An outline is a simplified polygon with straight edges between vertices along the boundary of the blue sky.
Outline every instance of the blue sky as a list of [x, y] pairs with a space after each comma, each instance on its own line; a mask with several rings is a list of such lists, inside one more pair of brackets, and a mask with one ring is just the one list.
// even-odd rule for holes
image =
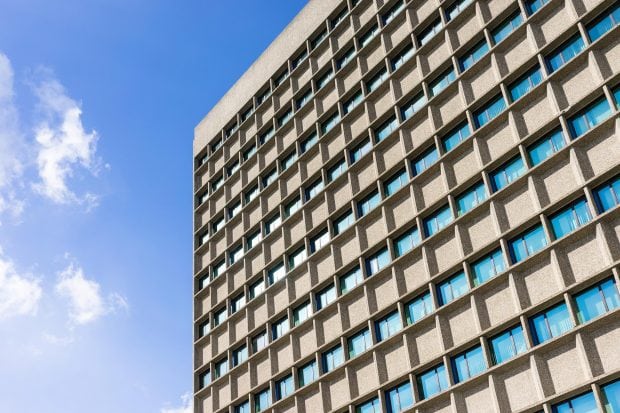
[[3, 21], [0, 27], [0, 413], [189, 413], [183, 396], [191, 389], [192, 352], [191, 299], [192, 254], [192, 142], [194, 126], [305, 4], [302, 0], [191, 1], [115, 0], [0, 0]]

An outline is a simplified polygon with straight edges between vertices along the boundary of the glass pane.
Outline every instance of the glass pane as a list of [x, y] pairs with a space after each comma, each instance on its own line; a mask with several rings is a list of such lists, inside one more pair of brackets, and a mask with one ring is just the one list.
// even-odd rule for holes
[[620, 380], [616, 381], [602, 387], [604, 397], [604, 406], [607, 413], [620, 413]]
[[523, 236], [524, 241], [527, 247], [527, 251], [528, 255], [531, 255], [545, 247], [547, 243], [545, 235], [542, 226], [538, 226], [538, 227], [532, 230]]
[[601, 283], [600, 287], [603, 293], [607, 307], [608, 311], [610, 311], [620, 306], [620, 299], [619, 295], [618, 290], [614, 281], [610, 279], [602, 283]]
[[576, 296], [575, 299], [578, 309], [578, 317], [580, 322], [586, 322], [606, 312], [606, 309], [602, 293], [597, 286]]
[[552, 337], [556, 337], [571, 329], [572, 326], [566, 305], [562, 304], [547, 311], [547, 319], [551, 332]]

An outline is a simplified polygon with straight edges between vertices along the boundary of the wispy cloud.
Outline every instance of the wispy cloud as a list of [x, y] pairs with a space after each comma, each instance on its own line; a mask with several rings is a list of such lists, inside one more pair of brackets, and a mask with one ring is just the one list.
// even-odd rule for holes
[[58, 273], [58, 279], [54, 290], [62, 297], [66, 298], [69, 306], [69, 317], [72, 323], [78, 325], [82, 325], [92, 323], [107, 314], [115, 312], [119, 310], [128, 310], [128, 305], [127, 300], [121, 295], [117, 293], [112, 293], [106, 296], [102, 294], [100, 284], [96, 281], [85, 277], [83, 269], [77, 264], [72, 262], [64, 269]]
[[42, 295], [42, 289], [38, 280], [27, 274], [19, 274], [16, 269], [12, 261], [5, 257], [0, 248], [0, 320], [6, 319], [21, 315], [35, 315]]
[[162, 408], [160, 413], [193, 413], [193, 398], [191, 393], [187, 393], [180, 397], [182, 402], [181, 406], [172, 408]]
[[42, 118], [35, 128], [35, 139], [37, 147], [37, 161], [39, 180], [34, 186], [35, 190], [57, 204], [84, 203], [90, 206], [97, 204], [97, 196], [89, 192], [79, 195], [69, 188], [68, 182], [79, 168], [96, 175], [100, 161], [97, 159], [96, 152], [98, 137], [96, 130], [86, 131], [81, 119], [82, 111], [79, 103], [70, 97], [61, 83], [51, 75], [48, 70], [40, 70], [38, 75], [40, 79], [33, 83], [33, 90], [37, 99]]

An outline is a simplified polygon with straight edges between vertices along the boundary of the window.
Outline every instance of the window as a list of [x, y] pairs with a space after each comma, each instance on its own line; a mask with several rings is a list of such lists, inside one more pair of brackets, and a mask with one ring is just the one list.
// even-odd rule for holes
[[402, 324], [399, 312], [396, 310], [379, 320], [375, 322], [375, 328], [377, 340], [378, 342], [385, 340], [393, 335], [402, 329]]
[[344, 103], [343, 108], [344, 113], [346, 114], [352, 111], [363, 99], [363, 94], [361, 90], [358, 90], [351, 98]]
[[350, 152], [351, 158], [351, 163], [355, 163], [357, 161], [371, 150], [372, 146], [370, 139], [366, 138]]
[[199, 239], [198, 244], [200, 246], [206, 243], [209, 239], [209, 235], [208, 230], [205, 230], [202, 235], [201, 235]]
[[221, 187], [224, 181], [224, 180], [223, 176], [220, 176], [214, 180], [211, 184], [212, 188], [212, 192], [214, 192]]
[[437, 77], [437, 78], [430, 82], [429, 86], [431, 94], [431, 96], [435, 96], [443, 90], [456, 79], [456, 77], [453, 66], [450, 68]]
[[383, 82], [388, 76], [388, 71], [384, 68], [381, 70], [370, 79], [366, 82], [366, 84], [367, 92], [370, 93], [377, 89]]
[[372, 345], [372, 340], [370, 330], [367, 328], [351, 336], [348, 340], [348, 351], [349, 359], [356, 357], [364, 352], [369, 349]]
[[341, 294], [344, 294], [350, 291], [363, 281], [363, 275], [359, 267], [357, 267], [340, 277], [340, 286]]
[[427, 169], [438, 160], [439, 155], [436, 147], [432, 146], [413, 161], [413, 167], [416, 175], [418, 175], [422, 172]]
[[315, 181], [311, 184], [305, 189], [305, 193], [306, 201], [308, 201], [316, 196], [319, 192], [323, 190], [324, 186], [322, 179], [323, 178], [319, 178], [319, 179]]
[[534, 344], [537, 345], [543, 343], [568, 331], [573, 327], [566, 304], [563, 302], [535, 316], [530, 319], [530, 324], [533, 335]]
[[613, 208], [620, 203], [620, 176], [617, 176], [608, 182], [599, 187], [594, 190], [594, 196], [599, 212], [602, 213]]
[[213, 229], [213, 233], [215, 233], [222, 229], [225, 223], [224, 217], [220, 217], [220, 218], [215, 220], [212, 225]]
[[210, 325], [209, 320], [206, 320], [199, 325], [198, 330], [198, 336], [201, 337], [205, 336], [206, 335], [210, 332]]
[[337, 68], [340, 69], [353, 59], [356, 53], [355, 48], [352, 46], [346, 51], [344, 55], [337, 60]]
[[499, 248], [486, 256], [478, 260], [472, 264], [473, 278], [474, 286], [477, 286], [485, 282], [499, 274], [505, 270], [505, 263], [502, 252]]
[[406, 319], [408, 326], [416, 322], [430, 314], [434, 309], [434, 307], [430, 293], [431, 292], [427, 292], [417, 297], [407, 304], [406, 305]]
[[279, 227], [281, 224], [281, 218], [279, 214], [278, 214], [269, 219], [266, 223], [266, 234], [269, 234]]
[[289, 217], [297, 211], [301, 206], [301, 199], [298, 197], [292, 200], [292, 201], [285, 205], [285, 217]]
[[441, 364], [419, 375], [418, 379], [418, 383], [421, 399], [426, 399], [448, 388], [448, 384], [445, 367], [443, 364]]
[[232, 363], [233, 367], [234, 367], [244, 362], [248, 359], [248, 350], [246, 345], [243, 345], [233, 351], [232, 356]]
[[568, 207], [558, 212], [550, 217], [550, 222], [556, 239], [560, 238], [574, 231], [578, 228], [584, 225], [591, 220], [591, 216], [588, 207], [587, 201], [584, 199], [580, 199]]
[[365, 34], [360, 37], [359, 42], [360, 48], [364, 47], [375, 37], [378, 32], [378, 27], [379, 26], [375, 25], [370, 29], [369, 29]]
[[400, 109], [403, 121], [404, 121], [411, 117], [415, 113], [421, 109], [426, 103], [426, 99], [423, 93], [421, 92], [413, 98], [404, 105]]
[[315, 295], [317, 311], [322, 309], [331, 303], [336, 300], [336, 287], [332, 284], [319, 292]]
[[370, 276], [378, 272], [390, 263], [390, 259], [389, 252], [387, 248], [383, 248], [378, 252], [366, 259], [366, 268], [368, 276]]
[[222, 145], [222, 143], [221, 139], [219, 139], [212, 143], [211, 144], [211, 150], [212, 154], [218, 150]]
[[272, 340], [276, 340], [281, 337], [289, 331], [289, 321], [287, 316], [284, 316], [284, 317], [277, 321], [272, 324]]
[[436, 19], [427, 27], [419, 33], [417, 37], [418, 43], [422, 46], [429, 42], [442, 28], [442, 23], [441, 19]]
[[300, 145], [301, 153], [305, 153], [306, 152], [317, 143], [318, 139], [316, 132], [307, 137], [305, 140], [304, 139]]
[[589, 130], [593, 128], [611, 116], [612, 112], [607, 100], [603, 97], [589, 106], [584, 110], [568, 120], [569, 127], [574, 138], [577, 138], [584, 134]]
[[244, 292], [239, 295], [231, 300], [231, 313], [234, 313], [238, 311], [245, 306], [246, 302], [246, 298]]
[[256, 153], [257, 149], [255, 144], [252, 144], [250, 147], [243, 152], [243, 156], [244, 160], [248, 160], [250, 157]]
[[331, 181], [335, 180], [338, 177], [344, 173], [347, 169], [347, 165], [345, 160], [341, 159], [327, 171], [328, 179]]
[[490, 175], [494, 192], [496, 192], [504, 188], [524, 174], [526, 170], [525, 164], [520, 156], [517, 156], [503, 165]]
[[387, 409], [388, 413], [398, 413], [403, 411], [413, 406], [414, 400], [412, 388], [411, 383], [408, 381], [388, 390], [385, 392], [386, 398]]
[[242, 245], [240, 245], [236, 248], [232, 249], [229, 253], [230, 265], [231, 265], [239, 261], [243, 256], [244, 251]]
[[305, 247], [302, 246], [302, 247], [298, 249], [289, 255], [288, 260], [289, 269], [293, 269], [300, 265], [307, 257]]
[[471, 0], [457, 0], [446, 9], [446, 21], [449, 21], [455, 18], [457, 15], [461, 13], [464, 8], [471, 3]]
[[331, 25], [332, 29], [336, 27], [339, 23], [343, 21], [348, 13], [348, 10], [346, 6], [335, 16], [335, 17], [331, 19]]
[[334, 221], [334, 232], [336, 236], [341, 233], [355, 222], [355, 217], [352, 210], [349, 210]]
[[256, 99], [257, 105], [263, 104], [262, 103], [267, 100], [267, 98], [271, 95], [271, 91], [268, 87], [263, 93], [258, 96], [257, 97]]
[[310, 240], [310, 244], [311, 252], [314, 253], [328, 244], [330, 239], [329, 231], [326, 228]]
[[438, 297], [439, 305], [445, 305], [459, 297], [465, 294], [469, 289], [467, 278], [464, 272], [461, 272], [453, 276], [445, 281], [437, 285]]
[[538, 11], [542, 6], [546, 4], [549, 0], [526, 0], [526, 8], [529, 14], [531, 15]]
[[592, 391], [586, 393], [572, 398], [566, 401], [552, 406], [552, 413], [595, 413], [599, 412], [595, 399], [593, 392]]
[[447, 153], [471, 135], [471, 133], [468, 122], [464, 121], [456, 127], [449, 132], [442, 138], [442, 142], [445, 150]]
[[491, 355], [494, 364], [499, 364], [512, 358], [526, 351], [527, 347], [523, 333], [523, 328], [519, 325], [496, 336], [490, 339], [491, 349]]
[[528, 153], [532, 166], [538, 165], [565, 146], [565, 141], [561, 130], [557, 129], [528, 148]]
[[296, 152], [289, 153], [286, 157], [281, 160], [281, 170], [283, 171], [291, 167], [294, 163], [297, 158], [297, 156]]
[[200, 373], [199, 378], [199, 388], [203, 388], [207, 386], [211, 383], [211, 375], [210, 370], [206, 370], [205, 372]]
[[575, 296], [575, 301], [577, 305], [577, 316], [580, 322], [584, 323], [616, 308], [620, 306], [620, 299], [615, 281], [611, 278], [603, 281], [585, 291], [580, 293]]
[[398, 54], [391, 59], [391, 63], [392, 71], [397, 70], [403, 64], [412, 57], [415, 51], [413, 44], [410, 43], [402, 49]]
[[261, 144], [265, 144], [268, 141], [275, 135], [275, 131], [273, 127], [270, 127], [269, 129], [260, 136], [260, 140]]
[[340, 116], [338, 112], [333, 113], [328, 119], [321, 124], [321, 129], [323, 134], [327, 133], [333, 128], [337, 125], [340, 120]]
[[617, 5], [606, 11], [597, 19], [588, 25], [587, 28], [588, 35], [591, 41], [592, 42], [596, 41], [606, 33], [611, 30], [620, 23], [620, 6]]
[[382, 16], [382, 20], [384, 25], [386, 25], [396, 17], [404, 8], [404, 3], [401, 1], [399, 1]]
[[395, 116], [393, 116], [378, 127], [375, 131], [375, 138], [378, 143], [383, 140], [391, 134], [398, 126], [398, 121]]
[[433, 235], [451, 223], [453, 219], [452, 213], [448, 204], [434, 213], [430, 216], [424, 219], [424, 226], [427, 238]]
[[539, 251], [547, 245], [547, 240], [542, 225], [538, 225], [509, 242], [509, 247], [513, 263], [517, 263]]
[[469, 68], [476, 62], [479, 60], [488, 52], [489, 48], [486, 40], [482, 40], [471, 48], [466, 54], [459, 59], [460, 68], [462, 73]]
[[606, 385], [602, 386], [602, 392], [604, 397], [603, 403], [606, 413], [620, 413], [620, 379]]
[[293, 309], [293, 323], [295, 327], [300, 324], [309, 318], [312, 314], [312, 310], [310, 300]]
[[201, 290], [205, 288], [209, 283], [210, 281], [210, 277], [207, 275], [205, 275], [201, 277], [199, 281], [199, 290]]
[[550, 73], [554, 72], [564, 65], [583, 50], [585, 47], [583, 40], [579, 34], [577, 34], [548, 55], [545, 59]]
[[254, 395], [255, 408], [255, 412], [260, 412], [265, 410], [269, 407], [271, 403], [270, 396], [270, 392], [269, 388], [267, 388]]
[[289, 73], [288, 69], [286, 69], [274, 80], [274, 84], [276, 88], [277, 87], [281, 84], [289, 77]]
[[367, 196], [359, 201], [357, 202], [359, 216], [361, 217], [369, 213], [373, 209], [378, 206], [381, 201], [381, 197], [378, 191], [375, 190]]
[[486, 363], [484, 359], [482, 348], [481, 346], [477, 346], [469, 350], [456, 356], [451, 359], [454, 375], [455, 384], [468, 379], [486, 370]]
[[268, 277], [269, 283], [270, 285], [284, 278], [286, 274], [285, 271], [284, 265], [282, 263], [278, 263], [280, 264], [277, 264], [268, 271]]
[[227, 316], [227, 312], [225, 307], [215, 312], [213, 316], [213, 321], [214, 327], [216, 327], [223, 323], [226, 320]]
[[267, 346], [268, 341], [267, 339], [267, 335], [266, 331], [262, 331], [262, 332], [252, 338], [252, 349], [253, 353], [256, 353]]
[[311, 42], [311, 47], [312, 49], [316, 48], [319, 44], [321, 44], [323, 40], [327, 38], [327, 33], [328, 35], [327, 29], [323, 29]]
[[212, 272], [212, 278], [215, 278], [223, 274], [226, 268], [226, 264], [224, 260], [221, 261], [213, 265]]
[[248, 401], [246, 401], [234, 407], [234, 413], [250, 413], [250, 405]]
[[308, 54], [307, 50], [305, 49], [300, 52], [300, 54], [296, 57], [295, 57], [291, 63], [291, 66], [293, 70], [301, 64], [306, 58]]
[[363, 403], [355, 407], [355, 413], [381, 413], [380, 400], [376, 397]]
[[249, 106], [241, 115], [241, 121], [243, 122], [249, 118], [254, 112], [254, 108], [253, 106]]
[[499, 25], [492, 33], [492, 37], [495, 44], [497, 44], [507, 37], [511, 33], [518, 27], [522, 24], [523, 20], [520, 11], [516, 11]]
[[408, 176], [406, 170], [402, 169], [388, 179], [384, 186], [384, 191], [386, 196], [390, 196], [396, 192], [402, 187], [407, 184], [408, 180]]
[[250, 286], [250, 290], [249, 295], [250, 293], [250, 299], [254, 299], [265, 291], [265, 285], [264, 280], [261, 279], [256, 282]]
[[231, 219], [235, 216], [240, 212], [242, 207], [241, 202], [238, 202], [233, 205], [234, 206], [229, 207], [228, 212], [229, 219]]
[[330, 69], [322, 75], [317, 81], [317, 89], [320, 89], [324, 87], [333, 77], [333, 71], [334, 70]]
[[275, 386], [275, 397], [277, 401], [288, 396], [294, 392], [294, 386], [293, 379], [292, 375], [288, 375], [281, 379], [276, 381]]
[[266, 187], [277, 180], [277, 169], [275, 168], [262, 177], [262, 183], [264, 189]]
[[228, 177], [229, 177], [235, 173], [239, 168], [240, 166], [239, 161], [234, 161], [227, 169], [227, 173]]
[[456, 198], [458, 216], [463, 215], [468, 212], [476, 206], [483, 202], [487, 198], [485, 186], [482, 181], [478, 183]]
[[308, 89], [303, 95], [296, 100], [296, 109], [300, 109], [304, 106], [312, 99], [313, 95], [312, 89]]
[[334, 369], [340, 365], [344, 363], [344, 356], [342, 346], [338, 345], [333, 348], [323, 353], [321, 358], [322, 358], [323, 371], [326, 373]]
[[395, 256], [399, 257], [411, 250], [415, 247], [420, 244], [421, 238], [417, 227], [413, 227], [398, 237], [394, 242]]
[[245, 198], [246, 204], [250, 202], [255, 198], [256, 198], [259, 193], [259, 189], [257, 185], [255, 186], [254, 186], [245, 193]]
[[214, 374], [214, 379], [216, 379], [223, 376], [224, 375], [228, 372], [228, 359], [224, 359], [220, 361], [215, 363]]
[[488, 103], [484, 106], [478, 110], [474, 112], [474, 120], [476, 128], [480, 128], [489, 122], [500, 114], [506, 107], [506, 102], [501, 94], [494, 98]]
[[615, 102], [617, 108], [620, 109], [620, 86], [617, 86], [616, 88], [612, 90], [612, 92]]
[[298, 378], [299, 386], [302, 387], [316, 380], [319, 376], [318, 367], [316, 361], [312, 360], [299, 368], [298, 371]]
[[248, 236], [246, 242], [247, 250], [249, 250], [257, 245], [260, 241], [262, 237], [260, 230], [257, 231], [249, 235]]
[[542, 74], [538, 65], [532, 69], [509, 86], [510, 93], [512, 101], [516, 101], [530, 91], [542, 81]]

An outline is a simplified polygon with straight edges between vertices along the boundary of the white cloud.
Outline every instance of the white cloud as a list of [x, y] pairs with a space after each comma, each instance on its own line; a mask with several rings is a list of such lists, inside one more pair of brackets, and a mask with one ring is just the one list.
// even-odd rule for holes
[[33, 278], [27, 275], [18, 274], [12, 261], [3, 256], [2, 250], [0, 248], [0, 320], [6, 319], [20, 315], [33, 315], [36, 313], [39, 301], [42, 295], [42, 290], [39, 284], [39, 280]]
[[35, 137], [37, 148], [37, 160], [38, 172], [40, 180], [34, 184], [34, 189], [42, 195], [59, 204], [77, 203], [92, 206], [97, 204], [97, 196], [91, 193], [78, 195], [69, 188], [68, 180], [73, 177], [79, 167], [96, 174], [100, 163], [96, 156], [96, 148], [99, 134], [95, 131], [86, 132], [81, 118], [82, 112], [80, 105], [67, 94], [62, 84], [47, 72], [43, 71], [40, 79], [33, 87], [43, 119], [35, 128]]
[[191, 393], [187, 393], [181, 396], [182, 404], [180, 407], [170, 408], [162, 408], [160, 413], [193, 413], [193, 398]]
[[70, 263], [67, 267], [58, 274], [58, 280], [55, 286], [55, 291], [61, 296], [68, 300], [69, 310], [69, 318], [74, 324], [81, 325], [87, 324], [95, 321], [105, 315], [120, 310], [128, 310], [128, 305], [126, 299], [117, 293], [112, 293], [106, 298], [102, 295], [100, 284], [95, 281], [85, 277], [83, 269], [74, 263]]

